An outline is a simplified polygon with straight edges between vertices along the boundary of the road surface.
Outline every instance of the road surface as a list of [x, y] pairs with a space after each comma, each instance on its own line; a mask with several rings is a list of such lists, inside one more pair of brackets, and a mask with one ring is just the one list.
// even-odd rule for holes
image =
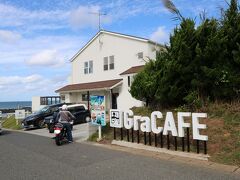
[[84, 143], [76, 143], [68, 144], [58, 147], [54, 144], [54, 140], [48, 137], [43, 137], [35, 135], [18, 132], [8, 132], [0, 136], [0, 179], [7, 180], [41, 180], [45, 179], [50, 180], [86, 180], [142, 180], [179, 179], [177, 180], [185, 179], [209, 179], [213, 180], [226, 179], [240, 179], [239, 176], [202, 167], [194, 166], [173, 161], [161, 160], [129, 153], [112, 150]]

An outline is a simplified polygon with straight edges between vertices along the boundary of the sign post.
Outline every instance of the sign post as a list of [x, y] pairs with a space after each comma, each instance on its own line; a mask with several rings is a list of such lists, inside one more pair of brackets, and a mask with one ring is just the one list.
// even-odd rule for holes
[[98, 129], [99, 135], [98, 140], [99, 142], [102, 138], [102, 134], [101, 127], [106, 125], [106, 114], [105, 109], [106, 111], [105, 104], [105, 96], [90, 95], [90, 103], [91, 117], [91, 121], [93, 125], [98, 125]]
[[25, 117], [25, 110], [15, 110], [15, 114], [16, 124], [17, 126], [19, 122], [17, 121], [24, 119]]
[[98, 135], [98, 140], [99, 142], [102, 138], [102, 134], [101, 130], [102, 126], [100, 125], [98, 126], [98, 130], [99, 134], [98, 132], [99, 137]]

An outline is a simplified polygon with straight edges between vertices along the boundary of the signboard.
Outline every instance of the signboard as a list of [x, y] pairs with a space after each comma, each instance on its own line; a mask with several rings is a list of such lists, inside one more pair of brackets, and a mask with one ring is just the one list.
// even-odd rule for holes
[[113, 127], [122, 128], [123, 126], [123, 121], [121, 121], [122, 117], [122, 112], [116, 109], [111, 109], [110, 112], [110, 126]]
[[25, 117], [25, 110], [15, 110], [15, 119], [24, 119]]
[[91, 116], [91, 120], [92, 124], [97, 125], [105, 126], [106, 125], [105, 116], [106, 118], [105, 109], [106, 111], [105, 102], [105, 96], [103, 96], [91, 95], [90, 98], [90, 104]]
[[[205, 113], [198, 113], [182, 112], [178, 112], [177, 115], [177, 119], [175, 122], [174, 117], [172, 112], [167, 112], [165, 118], [164, 118], [162, 113], [159, 111], [155, 111], [151, 113], [151, 117], [143, 116], [138, 116], [134, 115], [133, 111], [130, 110], [125, 112], [120, 111], [120, 110], [113, 109], [109, 111], [111, 112], [110, 120], [110, 125], [111, 127], [120, 128], [124, 127], [127, 129], [140, 130], [143, 132], [152, 132], [156, 134], [162, 133], [164, 135], [168, 135], [169, 133], [176, 137], [184, 137], [185, 135], [184, 131], [186, 128], [190, 128], [192, 125], [192, 136], [194, 140], [197, 140], [208, 141], [208, 137], [209, 136], [200, 134], [200, 130], [207, 129], [206, 124], [200, 124], [199, 120], [203, 118], [207, 118], [207, 114]], [[162, 127], [157, 125], [157, 121], [164, 121], [164, 125]], [[192, 123], [188, 123], [184, 120], [188, 119], [186, 118], [191, 119]], [[177, 121], [177, 126], [176, 124]]]

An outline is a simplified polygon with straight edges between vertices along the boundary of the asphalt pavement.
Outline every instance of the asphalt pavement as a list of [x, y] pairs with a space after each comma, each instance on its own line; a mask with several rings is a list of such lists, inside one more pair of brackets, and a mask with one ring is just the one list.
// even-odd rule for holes
[[40, 180], [45, 179], [52, 180], [83, 180], [87, 179], [92, 180], [114, 180], [133, 180], [178, 179], [178, 180], [185, 179], [209, 179], [213, 180], [226, 179], [240, 179], [238, 175], [208, 168], [200, 166], [195, 166], [178, 162], [138, 155], [130, 153], [112, 150], [84, 143], [76, 143], [66, 144], [59, 147], [55, 145], [53, 138], [19, 132], [5, 131], [3, 135], [0, 138], [0, 179], [7, 180]]

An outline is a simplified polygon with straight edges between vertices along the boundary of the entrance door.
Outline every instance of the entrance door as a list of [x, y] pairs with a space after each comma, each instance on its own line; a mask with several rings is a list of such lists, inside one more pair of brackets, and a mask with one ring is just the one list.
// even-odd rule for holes
[[113, 93], [112, 96], [112, 109], [117, 109], [117, 98], [119, 94], [117, 93]]

